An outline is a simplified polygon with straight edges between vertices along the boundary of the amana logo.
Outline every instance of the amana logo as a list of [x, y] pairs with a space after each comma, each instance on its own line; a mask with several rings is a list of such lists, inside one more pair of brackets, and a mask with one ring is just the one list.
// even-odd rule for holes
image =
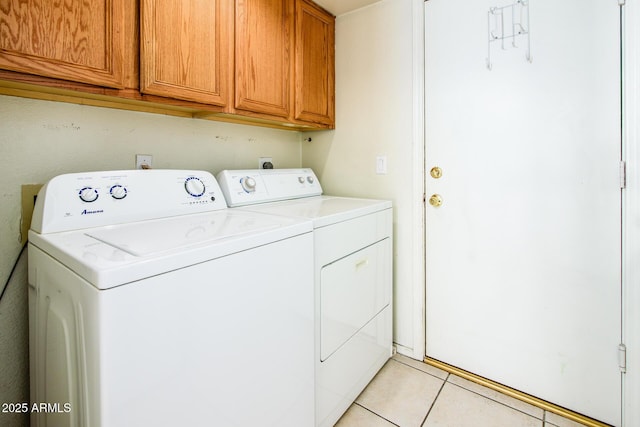
[[103, 210], [86, 210], [86, 209], [81, 212], [81, 215], [96, 214], [102, 213], [105, 211]]

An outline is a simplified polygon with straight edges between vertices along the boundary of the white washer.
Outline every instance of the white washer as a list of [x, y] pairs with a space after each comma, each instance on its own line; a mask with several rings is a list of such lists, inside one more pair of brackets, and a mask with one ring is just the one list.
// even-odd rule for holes
[[313, 287], [299, 285], [312, 280], [312, 222], [227, 209], [225, 200], [213, 175], [200, 171], [145, 170], [71, 174], [54, 177], [39, 193], [29, 238], [29, 287], [31, 399], [42, 410], [32, 412], [32, 426], [52, 425], [105, 427], [120, 426], [310, 426], [314, 424]]
[[314, 360], [316, 371], [316, 426], [332, 426], [352, 403], [392, 354], [392, 205], [389, 201], [323, 196], [321, 185], [311, 169], [278, 169], [274, 170], [245, 170], [223, 171], [217, 176], [229, 206], [241, 210], [280, 215], [292, 218], [312, 219], [314, 226], [315, 351]]

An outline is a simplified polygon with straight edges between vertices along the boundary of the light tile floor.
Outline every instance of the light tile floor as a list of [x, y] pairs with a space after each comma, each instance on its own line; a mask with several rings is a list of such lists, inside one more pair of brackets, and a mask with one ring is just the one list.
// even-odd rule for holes
[[577, 427], [583, 425], [502, 394], [426, 364], [401, 355], [395, 355], [381, 370], [338, 422], [336, 427], [478, 427]]

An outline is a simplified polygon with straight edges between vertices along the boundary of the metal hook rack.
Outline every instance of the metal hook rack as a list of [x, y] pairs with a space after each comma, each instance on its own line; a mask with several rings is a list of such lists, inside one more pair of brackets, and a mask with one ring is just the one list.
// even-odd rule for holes
[[517, 48], [516, 40], [525, 38], [526, 48], [526, 58], [531, 64], [532, 60], [530, 45], [529, 3], [529, 0], [518, 0], [514, 3], [506, 6], [490, 8], [487, 15], [488, 19], [488, 52], [486, 62], [488, 70], [492, 70], [491, 53], [492, 43], [499, 42], [503, 50], [507, 50], [506, 41], [511, 39], [511, 44], [513, 48]]

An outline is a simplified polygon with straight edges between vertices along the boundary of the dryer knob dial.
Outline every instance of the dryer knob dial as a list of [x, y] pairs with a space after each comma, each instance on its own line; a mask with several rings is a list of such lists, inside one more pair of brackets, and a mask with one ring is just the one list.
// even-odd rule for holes
[[315, 183], [314, 182], [314, 180], [313, 176], [307, 176], [307, 182], [311, 184]]
[[255, 179], [249, 176], [244, 176], [246, 177], [241, 178], [240, 182], [242, 187], [244, 191], [248, 193], [255, 192], [256, 188], [256, 183]]
[[300, 176], [299, 175], [298, 180], [300, 184], [304, 184], [305, 180], [306, 179], [302, 176]]
[[79, 197], [82, 201], [87, 202], [94, 202], [98, 197], [98, 191], [95, 189], [91, 187], [85, 187], [81, 189], [79, 193]]
[[186, 192], [190, 195], [194, 197], [201, 197], [205, 192], [205, 186], [203, 182], [198, 178], [194, 176], [187, 178], [184, 185]]

